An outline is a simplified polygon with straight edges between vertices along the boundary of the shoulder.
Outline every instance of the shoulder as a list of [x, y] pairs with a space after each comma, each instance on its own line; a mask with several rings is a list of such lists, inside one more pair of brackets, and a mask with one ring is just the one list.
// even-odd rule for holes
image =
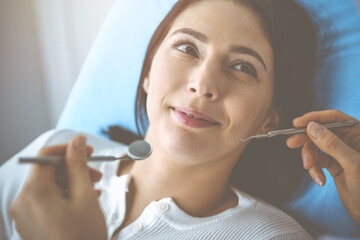
[[234, 211], [232, 216], [226, 220], [226, 224], [232, 224], [234, 233], [236, 232], [239, 236], [244, 236], [240, 234], [251, 234], [252, 238], [261, 239], [312, 239], [310, 235], [304, 230], [296, 220], [281, 210], [264, 201], [253, 197], [237, 189], [232, 188], [239, 199], [239, 203], [237, 207], [233, 209]]

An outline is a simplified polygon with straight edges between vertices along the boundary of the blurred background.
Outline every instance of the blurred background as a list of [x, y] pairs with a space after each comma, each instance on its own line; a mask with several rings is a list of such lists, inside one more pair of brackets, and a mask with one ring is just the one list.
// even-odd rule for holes
[[22, 149], [43, 132], [55, 127], [67, 98], [90, 48], [106, 16], [115, 0], [0, 0], [0, 165], [13, 155]]

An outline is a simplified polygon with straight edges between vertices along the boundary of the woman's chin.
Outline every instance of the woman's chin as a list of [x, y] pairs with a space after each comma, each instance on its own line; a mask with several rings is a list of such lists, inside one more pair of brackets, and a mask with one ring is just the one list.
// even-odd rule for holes
[[184, 161], [195, 162], [199, 162], [208, 161], [210, 157], [214, 157], [214, 153], [212, 150], [216, 148], [215, 143], [209, 141], [209, 139], [204, 139], [204, 140], [194, 137], [186, 137], [182, 134], [181, 136], [172, 134], [171, 136], [164, 137], [161, 142], [162, 147], [168, 154], [172, 156], [176, 159], [180, 159], [183, 163]]
[[231, 148], [234, 148], [237, 142], [231, 137], [221, 140], [221, 133], [218, 128], [212, 128], [211, 130], [205, 131], [202, 129], [195, 129], [184, 126], [175, 121], [167, 121], [165, 122], [157, 122], [157, 124], [149, 126], [149, 130], [147, 134], [147, 139], [153, 144], [155, 144], [153, 148], [158, 147], [172, 158], [177, 159], [182, 162], [187, 162], [196, 163], [194, 162], [202, 163], [221, 156], [219, 149], [226, 149], [231, 151]]

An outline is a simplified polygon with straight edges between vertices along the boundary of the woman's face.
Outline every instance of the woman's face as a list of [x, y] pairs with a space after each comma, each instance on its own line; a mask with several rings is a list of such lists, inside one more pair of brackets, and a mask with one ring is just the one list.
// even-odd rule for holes
[[237, 159], [246, 145], [234, 139], [234, 135], [245, 138], [251, 135], [269, 130], [269, 126], [276, 122], [271, 110], [274, 82], [273, 75], [273, 55], [271, 47], [265, 36], [258, 18], [251, 10], [237, 5], [229, 1], [203, 1], [191, 5], [181, 14], [176, 18], [169, 32], [163, 41], [154, 57], [148, 77], [144, 80], [144, 88], [147, 93], [147, 111], [150, 124], [146, 138], [153, 144], [163, 148], [170, 154], [184, 161], [191, 163], [227, 158]]

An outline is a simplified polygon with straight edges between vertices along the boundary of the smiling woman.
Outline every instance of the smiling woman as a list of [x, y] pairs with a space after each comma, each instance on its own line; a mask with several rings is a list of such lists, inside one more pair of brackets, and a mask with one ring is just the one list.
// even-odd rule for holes
[[[98, 206], [91, 181], [98, 181], [100, 177], [89, 176], [86, 167], [86, 156], [91, 154], [92, 148], [85, 148], [85, 138], [80, 136], [74, 138], [70, 144], [43, 148], [39, 155], [55, 155], [64, 154], [69, 177], [68, 199], [63, 198], [59, 189], [46, 179], [54, 178], [53, 167], [35, 165], [28, 181], [10, 209], [22, 238], [39, 239], [39, 235], [26, 220], [34, 219], [35, 225], [49, 225], [49, 231], [41, 231], [41, 238], [51, 238], [54, 234], [81, 239], [105, 239], [107, 234], [110, 238], [167, 239], [311, 239], [310, 235], [293, 219], [280, 210], [256, 197], [277, 205], [286, 200], [296, 188], [304, 173], [301, 164], [291, 160], [299, 153], [286, 150], [283, 139], [276, 139], [274, 143], [260, 142], [243, 143], [234, 139], [234, 135], [244, 138], [290, 125], [293, 118], [311, 110], [311, 82], [313, 78], [317, 40], [314, 27], [308, 14], [293, 1], [263, 0], [180, 0], [163, 20], [153, 35], [147, 50], [137, 92], [136, 107], [137, 125], [140, 132], [146, 132], [145, 138], [152, 146], [153, 152], [146, 160], [126, 163], [102, 163], [99, 169], [105, 174], [99, 185], [102, 192]], [[50, 192], [51, 200], [42, 195], [45, 191]], [[23, 208], [29, 204], [33, 204], [29, 211]], [[33, 213], [31, 209], [36, 209], [43, 214]], [[105, 221], [100, 209], [100, 205], [105, 215]]]
[[[141, 212], [132, 209], [143, 209], [151, 199], [171, 196], [182, 210], [194, 217], [207, 217], [216, 215], [238, 206], [239, 196], [230, 189], [229, 184], [279, 206], [289, 197], [301, 180], [304, 173], [300, 162], [288, 162], [289, 158], [296, 158], [298, 153], [285, 150], [284, 139], [278, 139], [273, 143], [253, 142], [248, 145], [234, 140], [232, 136], [237, 135], [244, 137], [282, 127], [288, 126], [293, 118], [311, 110], [311, 83], [315, 66], [316, 38], [315, 30], [306, 12], [293, 2], [281, 3], [274, 1], [179, 1], [159, 26], [152, 37], [145, 58], [137, 94], [136, 107], [136, 118], [139, 132], [146, 132], [145, 139], [154, 146], [154, 152], [149, 161], [133, 164], [130, 174], [134, 180], [134, 189], [140, 189], [144, 201], [139, 201], [140, 196], [136, 194], [129, 196], [128, 214], [122, 224], [121, 230], [140, 216]], [[159, 169], [150, 174], [146, 169]], [[110, 136], [116, 140], [117, 136], [110, 131]]]
[[[258, 18], [252, 12], [245, 8], [236, 7], [230, 2], [214, 2], [201, 2], [195, 3], [185, 10], [176, 18], [153, 58], [150, 71], [144, 79], [142, 86], [146, 94], [146, 107], [150, 123], [146, 138], [158, 142], [160, 146], [173, 155], [178, 162], [189, 161], [193, 164], [200, 162], [216, 162], [221, 159], [223, 167], [225, 162], [230, 161], [232, 166], [245, 146], [232, 138], [233, 134], [246, 136], [270, 130], [267, 125], [274, 120], [275, 114], [268, 114], [271, 110], [274, 79], [272, 69], [272, 49], [263, 32]], [[251, 55], [232, 51], [234, 48], [238, 49], [243, 47], [250, 49], [255, 49], [262, 55], [270, 69], [267, 73], [259, 60]], [[214, 124], [198, 124], [205, 121], [195, 119], [199, 114], [213, 120]], [[214, 14], [208, 14], [218, 8], [222, 13]], [[217, 25], [226, 26], [219, 34]], [[191, 29], [191, 33], [196, 33], [195, 36], [184, 29]], [[194, 119], [183, 113], [194, 115]], [[167, 129], [172, 129], [171, 134]], [[201, 151], [198, 146], [203, 146]]]
[[[190, 151], [194, 157], [202, 149], [210, 156], [220, 155], [219, 149], [232, 152], [241, 158], [236, 162], [230, 178], [231, 184], [255, 196], [279, 206], [290, 197], [301, 181], [305, 172], [301, 166], [301, 161], [288, 161], [298, 159], [299, 151], [291, 151], [284, 146], [284, 138], [251, 142], [247, 147], [234, 141], [231, 137], [235, 134], [245, 138], [256, 133], [263, 133], [272, 129], [290, 127], [292, 119], [312, 110], [312, 82], [316, 60], [317, 38], [314, 27], [307, 13], [294, 2], [258, 1], [221, 1], [213, 3], [222, 11], [215, 14], [207, 14], [210, 6], [208, 1], [179, 1], [155, 31], [146, 54], [137, 94], [136, 107], [136, 118], [139, 132], [145, 132], [148, 127], [149, 108], [154, 105], [149, 102], [152, 98], [145, 91], [151, 84], [152, 73], [161, 75], [153, 82], [154, 92], [164, 88], [166, 83], [173, 84], [174, 94], [164, 98], [163, 104], [173, 110], [177, 107], [191, 107], [181, 111], [172, 111], [182, 122], [192, 124], [194, 120], [190, 121], [183, 113], [194, 116], [193, 111], [201, 111], [212, 118], [218, 125], [209, 130], [204, 127], [202, 135], [191, 136], [193, 142], [182, 139], [192, 147]], [[164, 122], [160, 124], [166, 129], [178, 129], [170, 123]], [[176, 148], [178, 143], [172, 141], [164, 136], [163, 143], [172, 144]], [[158, 63], [160, 53], [166, 53], [170, 56]], [[109, 134], [113, 140], [119, 138], [114, 129]], [[213, 149], [216, 153], [203, 148], [204, 138], [209, 149]], [[187, 9], [188, 5], [197, 10], [195, 14]], [[220, 130], [211, 136], [209, 131]], [[161, 94], [157, 93], [153, 95], [161, 98]], [[178, 139], [180, 135], [173, 134]], [[201, 98], [198, 94], [206, 96]]]

